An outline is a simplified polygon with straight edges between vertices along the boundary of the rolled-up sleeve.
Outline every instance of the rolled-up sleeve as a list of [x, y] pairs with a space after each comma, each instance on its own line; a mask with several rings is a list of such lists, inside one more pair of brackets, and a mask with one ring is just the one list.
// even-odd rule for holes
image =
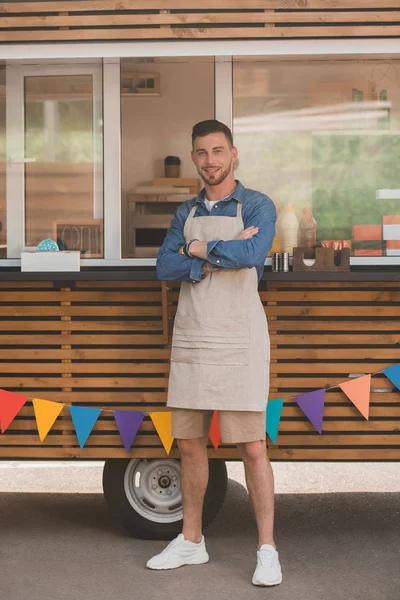
[[249, 214], [245, 222], [245, 228], [252, 226], [260, 228], [258, 232], [253, 238], [246, 240], [230, 240], [226, 241], [218, 240], [211, 241], [207, 243], [208, 262], [220, 268], [238, 268], [255, 267], [264, 263], [267, 256], [271, 248], [275, 234], [275, 227], [277, 216], [275, 206], [271, 199], [266, 196], [262, 196], [261, 198], [253, 201], [249, 200], [252, 204]]
[[176, 211], [174, 215], [169, 228], [158, 255], [156, 265], [157, 278], [162, 281], [183, 281], [197, 283], [206, 276], [202, 272], [202, 267], [205, 261], [198, 258], [190, 258], [178, 253], [179, 248], [186, 242], [183, 234], [185, 222], [188, 215], [188, 206], [181, 205]]

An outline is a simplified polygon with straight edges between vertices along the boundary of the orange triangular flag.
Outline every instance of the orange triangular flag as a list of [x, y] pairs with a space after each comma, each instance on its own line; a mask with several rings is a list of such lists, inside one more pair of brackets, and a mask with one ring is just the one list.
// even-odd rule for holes
[[221, 439], [221, 435], [218, 415], [218, 411], [216, 409], [213, 414], [209, 432], [209, 438], [211, 441], [215, 449], [218, 449]]
[[365, 375], [343, 383], [339, 384], [339, 386], [365, 418], [368, 420], [369, 418], [370, 391], [371, 379], [371, 375]]
[[168, 412], [150, 412], [149, 415], [160, 438], [166, 452], [169, 455], [174, 439], [171, 433], [172, 425], [172, 414], [169, 410]]
[[44, 441], [47, 435], [64, 406], [63, 404], [56, 402], [34, 398], [33, 401], [33, 405], [40, 441]]
[[3, 434], [24, 405], [28, 399], [28, 397], [20, 395], [16, 393], [4, 390], [0, 390], [0, 416], [1, 430]]

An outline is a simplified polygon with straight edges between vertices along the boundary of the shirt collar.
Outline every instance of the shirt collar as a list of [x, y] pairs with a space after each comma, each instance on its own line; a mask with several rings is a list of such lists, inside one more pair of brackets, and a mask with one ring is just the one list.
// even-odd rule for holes
[[[243, 204], [243, 200], [245, 191], [245, 187], [236, 179], [237, 186], [229, 196], [223, 201], [225, 202], [229, 201], [233, 199]], [[196, 198], [195, 203], [197, 204], [204, 203], [205, 193], [205, 189], [204, 187]]]

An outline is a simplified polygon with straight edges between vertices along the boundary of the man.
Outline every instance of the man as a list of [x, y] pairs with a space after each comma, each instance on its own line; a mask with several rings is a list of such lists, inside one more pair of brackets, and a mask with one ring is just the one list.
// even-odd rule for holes
[[275, 233], [276, 212], [273, 202], [265, 195], [246, 188], [233, 177], [233, 166], [238, 156], [229, 127], [215, 120], [206, 120], [195, 125], [192, 134], [192, 160], [205, 185], [198, 197], [184, 203], [177, 209], [158, 256], [157, 275], [160, 280], [182, 280], [173, 334], [167, 406], [172, 408], [172, 434], [177, 440], [181, 458], [181, 478], [183, 513], [183, 531], [161, 553], [147, 562], [149, 569], [172, 569], [188, 564], [201, 564], [209, 561], [202, 532], [202, 507], [208, 479], [207, 440], [213, 410], [218, 410], [222, 441], [236, 444], [244, 465], [247, 485], [256, 516], [259, 539], [256, 568], [252, 582], [256, 585], [269, 586], [281, 583], [282, 575], [273, 535], [274, 503], [274, 487], [272, 470], [265, 449], [265, 414], [269, 385], [269, 365], [270, 349], [267, 322], [257, 289]]

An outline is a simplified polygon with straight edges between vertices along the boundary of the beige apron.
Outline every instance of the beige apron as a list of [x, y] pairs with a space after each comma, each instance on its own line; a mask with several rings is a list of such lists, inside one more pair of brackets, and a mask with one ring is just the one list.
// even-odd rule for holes
[[[265, 411], [269, 388], [270, 343], [266, 317], [258, 292], [258, 280], [256, 268], [229, 269], [223, 268], [211, 271], [205, 279], [195, 284], [182, 281], [173, 333], [167, 406], [171, 407], [218, 410]], [[235, 239], [243, 231], [242, 204], [237, 202], [237, 217], [217, 216], [194, 217], [198, 204], [193, 207], [185, 223], [184, 232], [185, 240], [196, 239], [206, 241]]]

